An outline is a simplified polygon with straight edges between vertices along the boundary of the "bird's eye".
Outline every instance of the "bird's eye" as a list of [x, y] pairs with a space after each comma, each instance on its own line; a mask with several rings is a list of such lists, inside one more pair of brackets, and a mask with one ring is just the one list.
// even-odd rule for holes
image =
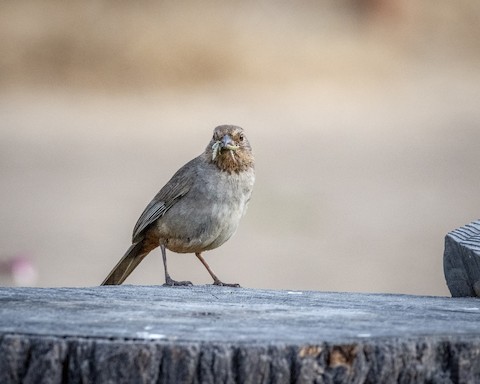
[[239, 140], [242, 141], [244, 140], [244, 135], [242, 134], [239, 135]]

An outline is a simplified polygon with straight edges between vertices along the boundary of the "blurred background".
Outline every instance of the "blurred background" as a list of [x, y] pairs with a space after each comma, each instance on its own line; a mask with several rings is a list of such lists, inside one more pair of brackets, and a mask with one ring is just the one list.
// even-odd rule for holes
[[[384, 292], [448, 296], [442, 268], [444, 234], [479, 217], [480, 187], [478, 157], [480, 145], [480, 2], [476, 0], [443, 0], [203, 1], [18, 1], [8, 0], [0, 3], [0, 285], [86, 286], [99, 285], [130, 244], [132, 228], [144, 207], [180, 166], [203, 151], [215, 126], [227, 123], [245, 127], [257, 160], [257, 181], [250, 207], [236, 235], [222, 247], [205, 255], [209, 263], [223, 281], [238, 282], [247, 287], [331, 291]], [[169, 253], [169, 268], [173, 278], [201, 284], [211, 283], [207, 272], [194, 256]], [[127, 281], [132, 284], [163, 284], [162, 258], [158, 250], [147, 257]]]

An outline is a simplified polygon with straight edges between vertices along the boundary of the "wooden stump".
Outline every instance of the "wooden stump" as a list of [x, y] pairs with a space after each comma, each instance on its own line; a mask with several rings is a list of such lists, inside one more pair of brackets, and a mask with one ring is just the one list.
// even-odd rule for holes
[[0, 383], [313, 383], [425, 383], [467, 383], [480, 382], [480, 300], [469, 298], [424, 297], [401, 295], [344, 293], [298, 292], [227, 288], [207, 286], [169, 288], [158, 286], [111, 286], [107, 287], [48, 289], [20, 288], [0, 288]]
[[445, 239], [444, 266], [444, 273], [448, 287], [453, 297], [480, 297], [480, 219], [448, 233]]

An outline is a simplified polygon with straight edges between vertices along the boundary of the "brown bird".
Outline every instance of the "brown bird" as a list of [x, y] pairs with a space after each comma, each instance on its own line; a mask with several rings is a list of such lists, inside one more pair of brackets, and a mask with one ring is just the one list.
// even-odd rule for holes
[[171, 278], [167, 270], [166, 249], [178, 253], [195, 253], [196, 257], [200, 260], [214, 280], [214, 285], [229, 286], [240, 286], [236, 284], [225, 284], [217, 277], [202, 256], [202, 252], [214, 249], [220, 246], [234, 234], [249, 202], [255, 180], [254, 159], [250, 145], [242, 128], [231, 125], [223, 125], [215, 128], [212, 139], [203, 153], [180, 168], [147, 206], [136, 223], [133, 231], [132, 244], [125, 254], [101, 285], [112, 285], [121, 284], [131, 273], [150, 251], [160, 246], [162, 254], [165, 274], [165, 285], [192, 285], [190, 281], [176, 281]]

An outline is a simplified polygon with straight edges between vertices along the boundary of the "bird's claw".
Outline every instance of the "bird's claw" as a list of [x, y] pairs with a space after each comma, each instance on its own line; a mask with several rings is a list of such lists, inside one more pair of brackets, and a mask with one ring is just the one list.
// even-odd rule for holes
[[218, 280], [216, 281], [214, 281], [213, 285], [217, 286], [232, 287], [237, 288], [241, 288], [240, 284], [236, 283], [223, 283], [222, 281]]
[[169, 287], [178, 286], [191, 286], [193, 285], [192, 282], [188, 281], [177, 281], [170, 278], [169, 277], [163, 285], [164, 286], [171, 286]]

